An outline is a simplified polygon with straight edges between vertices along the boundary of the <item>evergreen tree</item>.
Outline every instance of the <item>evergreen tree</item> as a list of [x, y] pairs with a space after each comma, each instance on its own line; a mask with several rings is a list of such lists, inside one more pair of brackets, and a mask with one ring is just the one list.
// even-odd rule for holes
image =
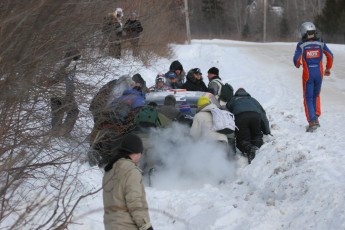
[[333, 34], [337, 32], [338, 24], [338, 13], [339, 9], [338, 8], [337, 3], [343, 1], [343, 0], [338, 1], [336, 0], [327, 0], [325, 4], [325, 6], [321, 14], [316, 19], [316, 24], [319, 29], [325, 33], [329, 34]]
[[340, 15], [339, 14], [338, 25], [339, 31], [338, 31], [341, 36], [341, 37], [344, 43], [345, 39], [345, 8], [343, 8], [343, 9]]
[[202, 11], [205, 17], [211, 20], [216, 18], [217, 17], [222, 17], [224, 14], [223, 1], [221, 0], [202, 0], [202, 5], [203, 3], [202, 10]]
[[202, 0], [202, 12], [204, 16], [204, 17], [208, 23], [208, 25], [210, 32], [215, 33], [220, 33], [224, 32], [225, 25], [224, 14], [224, 0]]
[[284, 14], [284, 16], [281, 21], [280, 24], [280, 37], [283, 38], [288, 38], [290, 34], [290, 30], [288, 20], [286, 16]]
[[249, 36], [250, 31], [249, 26], [248, 24], [245, 24], [243, 28], [242, 32], [241, 36], [242, 34], [242, 39], [247, 39]]

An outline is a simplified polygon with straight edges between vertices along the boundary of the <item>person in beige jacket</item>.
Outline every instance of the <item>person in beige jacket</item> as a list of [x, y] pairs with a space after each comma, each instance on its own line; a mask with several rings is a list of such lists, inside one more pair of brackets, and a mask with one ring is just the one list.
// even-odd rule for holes
[[153, 230], [150, 221], [148, 206], [146, 199], [146, 195], [142, 179], [142, 171], [137, 166], [143, 151], [143, 144], [140, 138], [134, 134], [127, 134], [122, 141], [118, 154], [110, 160], [109, 164], [105, 168], [105, 173], [103, 179], [103, 193], [104, 215], [104, 222], [105, 230]]
[[227, 136], [212, 129], [213, 125], [213, 120], [211, 112], [211, 109], [216, 108], [218, 107], [216, 105], [211, 103], [209, 97], [205, 96], [203, 96], [198, 99], [197, 106], [198, 107], [197, 112], [194, 117], [193, 119], [193, 123], [191, 128], [190, 133], [192, 137], [197, 138], [205, 137], [209, 140], [214, 141], [223, 142], [227, 144], [228, 142]]

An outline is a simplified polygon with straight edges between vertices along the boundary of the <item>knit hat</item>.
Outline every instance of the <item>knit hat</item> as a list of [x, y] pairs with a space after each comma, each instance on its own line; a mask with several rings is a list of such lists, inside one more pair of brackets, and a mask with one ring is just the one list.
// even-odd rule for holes
[[126, 154], [137, 153], [142, 153], [144, 149], [142, 139], [141, 141], [140, 137], [132, 133], [128, 133], [124, 138], [119, 149], [119, 152], [128, 153]]
[[209, 104], [210, 104], [210, 100], [209, 97], [205, 96], [201, 96], [198, 100], [197, 105], [198, 108], [200, 108]]
[[215, 67], [211, 67], [208, 71], [209, 74], [214, 74], [218, 76], [219, 74], [219, 69]]

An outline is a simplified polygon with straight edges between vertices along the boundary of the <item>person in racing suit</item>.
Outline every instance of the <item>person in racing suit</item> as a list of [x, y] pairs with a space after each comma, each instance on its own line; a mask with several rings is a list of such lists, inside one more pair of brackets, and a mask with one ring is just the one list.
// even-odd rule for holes
[[[298, 42], [293, 59], [294, 64], [298, 69], [302, 63], [303, 67], [303, 87], [304, 105], [306, 117], [309, 124], [306, 131], [312, 131], [320, 126], [318, 118], [321, 114], [320, 95], [321, 87], [324, 74], [329, 77], [333, 62], [333, 54], [327, 46], [326, 43], [317, 37], [317, 31], [315, 25], [310, 22], [306, 22], [301, 25], [300, 31], [302, 38], [302, 42]], [[325, 71], [323, 65], [323, 54], [326, 55], [327, 61]]]

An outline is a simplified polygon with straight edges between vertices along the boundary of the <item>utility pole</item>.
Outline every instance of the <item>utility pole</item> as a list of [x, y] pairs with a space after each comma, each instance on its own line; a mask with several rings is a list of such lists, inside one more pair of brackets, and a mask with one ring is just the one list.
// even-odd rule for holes
[[191, 44], [191, 37], [190, 28], [189, 15], [188, 4], [188, 0], [184, 0], [185, 9], [184, 10], [185, 15], [186, 19], [186, 24], [187, 40], [188, 44]]
[[267, 16], [267, 0], [264, 0], [264, 15], [263, 30], [263, 41], [265, 44], [266, 40], [266, 32]]

